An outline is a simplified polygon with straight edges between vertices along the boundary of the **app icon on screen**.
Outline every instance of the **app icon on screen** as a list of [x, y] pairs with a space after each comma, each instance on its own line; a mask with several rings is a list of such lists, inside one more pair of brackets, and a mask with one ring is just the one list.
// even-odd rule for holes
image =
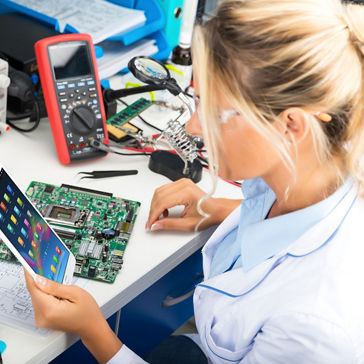
[[8, 211], [7, 210], [7, 208], [3, 202], [1, 202], [0, 205], [4, 212]]
[[56, 252], [60, 255], [61, 255], [61, 251], [59, 247], [57, 245], [56, 248]]
[[15, 217], [13, 216], [15, 215], [11, 215], [11, 220], [16, 226], [17, 222], [17, 221]]
[[18, 237], [18, 243], [22, 246], [24, 246], [24, 242], [22, 238], [20, 237]]
[[13, 195], [14, 193], [10, 185], [7, 185], [7, 189], [10, 194]]
[[25, 229], [23, 228], [21, 228], [21, 233], [26, 239], [27, 237], [27, 233]]

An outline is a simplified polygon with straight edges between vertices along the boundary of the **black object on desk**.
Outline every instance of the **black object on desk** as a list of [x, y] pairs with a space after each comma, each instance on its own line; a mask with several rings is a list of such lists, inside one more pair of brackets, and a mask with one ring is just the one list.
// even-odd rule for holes
[[136, 175], [138, 172], [138, 170], [103, 170], [105, 171], [101, 171], [81, 172], [77, 173], [80, 174], [78, 175], [83, 174], [86, 176], [83, 176], [79, 179], [91, 178], [95, 179], [112, 177], [121, 176], [132, 175]]

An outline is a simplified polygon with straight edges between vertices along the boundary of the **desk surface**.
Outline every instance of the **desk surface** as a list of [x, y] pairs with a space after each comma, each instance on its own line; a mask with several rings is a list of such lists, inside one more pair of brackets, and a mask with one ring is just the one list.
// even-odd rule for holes
[[[4, 165], [20, 187], [24, 191], [32, 180], [58, 185], [65, 183], [103, 191], [111, 192], [116, 196], [139, 201], [142, 203], [124, 258], [124, 265], [113, 285], [90, 280], [86, 288], [95, 298], [107, 318], [137, 296], [202, 246], [206, 236], [179, 232], [146, 232], [144, 226], [148, 216], [150, 202], [155, 188], [170, 181], [165, 177], [151, 172], [148, 168], [148, 156], [125, 157], [111, 154], [98, 160], [75, 165], [63, 166], [58, 161], [48, 121], [44, 119], [37, 130], [29, 134], [21, 133], [11, 130], [0, 137], [0, 162]], [[0, 323], [0, 339], [4, 340], [8, 346], [4, 354], [5, 364], [26, 363], [47, 363], [76, 341], [75, 336], [58, 332], [52, 332], [46, 337], [11, 327]], [[95, 180], [79, 180], [76, 174], [80, 171], [102, 170], [104, 169], [139, 169], [138, 175]], [[222, 197], [241, 198], [240, 189], [220, 180], [216, 195]], [[202, 180], [198, 185], [207, 192], [211, 184], [208, 173], [204, 170]]]

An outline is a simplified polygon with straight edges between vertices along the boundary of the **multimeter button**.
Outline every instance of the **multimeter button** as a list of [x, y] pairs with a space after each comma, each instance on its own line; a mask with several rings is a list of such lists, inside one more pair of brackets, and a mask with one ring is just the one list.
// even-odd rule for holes
[[85, 144], [84, 143], [80, 143], [80, 148], [84, 148]]
[[68, 98], [73, 98], [74, 96], [73, 92], [72, 94], [71, 92], [68, 96], [70, 97]]
[[65, 85], [59, 85], [57, 86], [58, 90], [65, 89]]
[[75, 86], [75, 84], [73, 83], [69, 83], [68, 86], [68, 88], [74, 88]]
[[85, 91], [81, 93], [83, 94], [82, 95], [86, 96], [87, 94]]
[[78, 93], [81, 91], [79, 89], [75, 89], [75, 92]]
[[95, 106], [98, 102], [97, 100], [92, 100], [92, 102]]
[[77, 100], [81, 100], [82, 97], [81, 96], [77, 96], [76, 98]]
[[91, 99], [92, 98], [95, 98], [97, 95], [95, 92], [94, 94], [90, 94]]
[[82, 87], [80, 86], [85, 86], [85, 82], [79, 82], [78, 81], [77, 86]]
[[58, 95], [61, 96], [65, 96], [66, 94], [66, 92], [62, 91], [64, 92], [59, 92]]
[[64, 111], [67, 107], [64, 103], [62, 106], [61, 104], [61, 107]]
[[87, 85], [94, 85], [95, 83], [92, 79], [91, 81], [87, 81]]
[[96, 118], [99, 119], [103, 118], [102, 117], [101, 114], [96, 114]]
[[91, 92], [96, 90], [96, 88], [94, 87], [90, 87], [88, 90]]
[[61, 103], [66, 102], [69, 100], [67, 98], [63, 98], [59, 100], [61, 101], [59, 102], [63, 102]]
[[70, 144], [70, 148], [72, 151], [75, 147], [75, 145], [74, 144]]

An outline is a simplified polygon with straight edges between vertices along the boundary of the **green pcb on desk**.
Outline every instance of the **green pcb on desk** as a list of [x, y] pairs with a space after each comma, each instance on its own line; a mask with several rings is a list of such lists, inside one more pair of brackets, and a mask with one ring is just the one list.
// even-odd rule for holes
[[[133, 228], [140, 204], [139, 202], [116, 197], [109, 193], [91, 190], [69, 185], [63, 185], [59, 187], [39, 182], [31, 182], [27, 190], [26, 194], [53, 229], [76, 257], [75, 275], [86, 278], [113, 283], [123, 264], [123, 256]], [[0, 259], [10, 261], [17, 261], [14, 256], [0, 239]]]

